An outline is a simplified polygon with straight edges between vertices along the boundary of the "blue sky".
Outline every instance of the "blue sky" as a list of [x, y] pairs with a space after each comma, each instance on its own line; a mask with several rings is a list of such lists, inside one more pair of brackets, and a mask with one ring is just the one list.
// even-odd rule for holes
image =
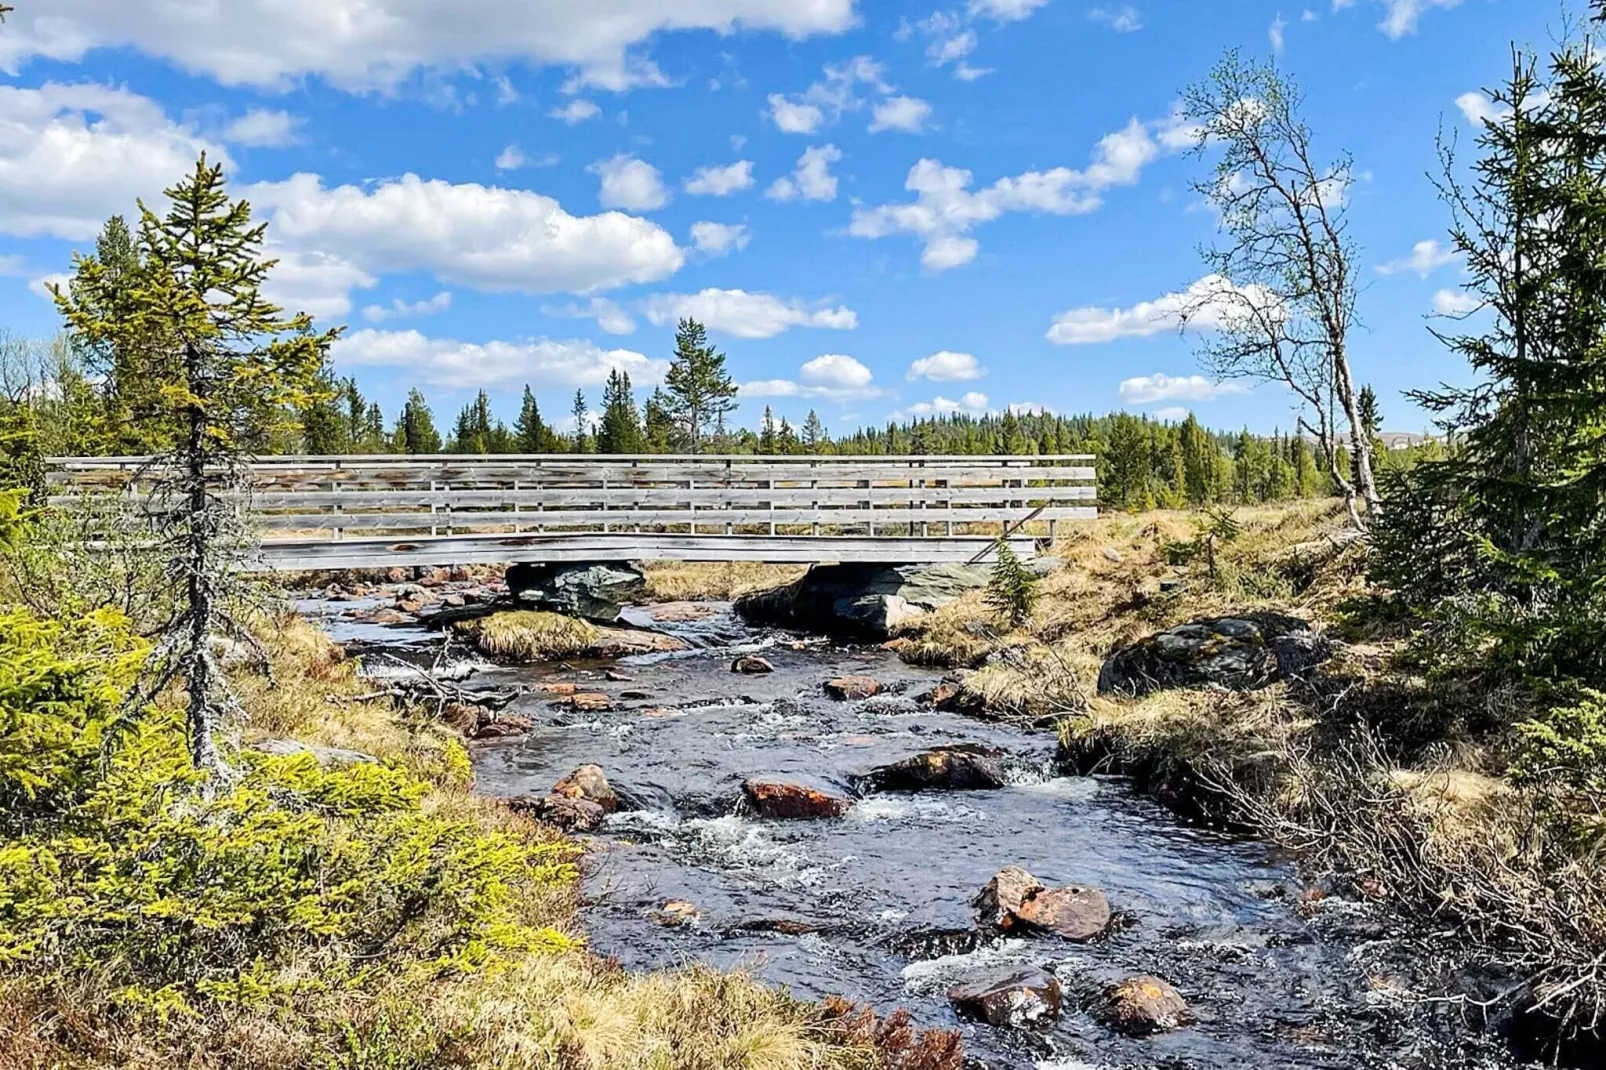
[[1466, 374], [1427, 332], [1433, 309], [1454, 307], [1461, 270], [1442, 250], [1446, 217], [1427, 178], [1440, 125], [1470, 143], [1484, 88], [1508, 66], [1508, 42], [1548, 44], [1568, 8], [1548, 0], [1259, 0], [921, 0], [192, 0], [21, 0], [0, 36], [0, 328], [41, 337], [59, 326], [40, 280], [64, 272], [107, 215], [151, 202], [205, 150], [228, 161], [232, 188], [253, 200], [282, 259], [274, 296], [348, 329], [333, 358], [392, 414], [414, 384], [447, 416], [483, 386], [509, 418], [527, 381], [549, 415], [564, 412], [577, 385], [593, 395], [616, 365], [645, 388], [662, 375], [679, 314], [707, 321], [743, 391], [742, 421], [753, 424], [766, 403], [795, 421], [813, 407], [835, 431], [901, 414], [1038, 405], [1061, 411], [1195, 412], [1210, 426], [1291, 427], [1286, 394], [1210, 383], [1166, 302], [1205, 274], [1196, 252], [1215, 226], [1187, 187], [1209, 164], [1177, 152], [1187, 137], [1172, 114], [1180, 91], [1232, 47], [1277, 58], [1303, 85], [1319, 149], [1353, 152], [1357, 174], [1348, 211], [1365, 267], [1354, 372], [1378, 389], [1389, 428], [1420, 431], [1426, 422], [1398, 392]]

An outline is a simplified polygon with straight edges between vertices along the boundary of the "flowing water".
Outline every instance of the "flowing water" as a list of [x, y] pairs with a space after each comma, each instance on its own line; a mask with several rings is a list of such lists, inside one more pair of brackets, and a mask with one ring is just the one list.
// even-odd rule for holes
[[[885, 1012], [905, 1006], [920, 1025], [962, 1029], [969, 1054], [980, 1066], [1041, 1068], [1504, 1067], [1516, 1065], [1452, 1003], [1419, 1001], [1411, 993], [1438, 983], [1411, 948], [1363, 906], [1335, 896], [1310, 902], [1296, 867], [1261, 844], [1184, 825], [1117, 779], [1060, 776], [1050, 736], [925, 709], [914, 700], [939, 674], [907, 666], [886, 652], [751, 630], [722, 607], [707, 620], [662, 626], [698, 644], [690, 653], [595, 664], [485, 669], [475, 684], [575, 681], [615, 699], [611, 712], [580, 714], [537, 694], [512, 707], [537, 721], [531, 734], [477, 748], [478, 789], [497, 796], [541, 794], [581, 763], [598, 763], [631, 808], [610, 818], [588, 856], [586, 923], [592, 946], [631, 967], [662, 967], [693, 961], [747, 969], [808, 999], [838, 994]], [[835, 821], [763, 821], [742, 815], [740, 783], [754, 774], [802, 776], [848, 788], [861, 773], [931, 747], [960, 741], [1007, 751], [1010, 784], [999, 790], [867, 795]], [[1104, 889], [1123, 923], [1110, 937], [1091, 944], [978, 936], [966, 902], [999, 868], [1021, 864], [1047, 884], [1088, 883]], [[1066, 985], [1065, 1014], [1051, 1028], [1019, 1032], [959, 1021], [947, 1003], [947, 988], [1025, 963], [1047, 967]], [[1104, 1028], [1082, 1008], [1110, 982], [1138, 973], [1162, 976], [1182, 991], [1200, 1020], [1190, 1027], [1152, 1038], [1130, 1039]], [[832, 702], [821, 682], [845, 674], [871, 674], [888, 692], [861, 702]], [[331, 623], [336, 638], [392, 642], [421, 632]], [[776, 666], [772, 676], [740, 676], [728, 670], [734, 654], [757, 649]], [[662, 908], [672, 901], [695, 906], [696, 924], [669, 924]]]

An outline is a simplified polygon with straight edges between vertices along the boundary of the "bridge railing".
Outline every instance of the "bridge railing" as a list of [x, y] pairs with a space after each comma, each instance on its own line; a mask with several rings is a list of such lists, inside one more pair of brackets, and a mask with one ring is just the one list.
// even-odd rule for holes
[[[1086, 455], [1010, 456], [942, 456], [380, 455], [273, 457], [250, 465], [245, 488], [233, 493], [270, 542], [325, 539], [584, 532], [644, 532], [699, 535], [981, 536], [1013, 530], [1053, 535], [1061, 522], [1093, 518], [1097, 503], [1093, 458]], [[57, 458], [49, 462], [53, 504], [71, 505], [86, 491], [115, 492], [137, 511], [158, 508], [146, 492], [156, 477], [148, 457]]]

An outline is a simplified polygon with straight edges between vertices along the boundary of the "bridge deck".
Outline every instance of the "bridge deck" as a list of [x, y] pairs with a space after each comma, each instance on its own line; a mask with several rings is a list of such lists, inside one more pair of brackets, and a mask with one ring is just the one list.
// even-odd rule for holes
[[[249, 466], [243, 487], [220, 488], [264, 534], [263, 559], [276, 568], [356, 568], [398, 563], [442, 565], [537, 560], [653, 559], [801, 562], [843, 561], [928, 562], [968, 560], [1005, 531], [1029, 554], [1033, 536], [1053, 536], [1058, 524], [1096, 516], [1094, 471], [1087, 456], [512, 456], [388, 456], [276, 457]], [[70, 508], [87, 493], [116, 493], [132, 515], [156, 515], [174, 507], [150, 458], [64, 458], [51, 461], [52, 504]]]

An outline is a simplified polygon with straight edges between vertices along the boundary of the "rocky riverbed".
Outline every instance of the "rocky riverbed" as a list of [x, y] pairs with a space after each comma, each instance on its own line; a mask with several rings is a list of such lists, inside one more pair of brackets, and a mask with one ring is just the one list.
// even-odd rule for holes
[[[694, 961], [748, 969], [809, 999], [838, 994], [885, 1012], [907, 1006], [921, 1025], [959, 1029], [977, 1066], [1054, 1068], [1166, 1067], [1498, 1068], [1516, 1065], [1457, 1003], [1418, 999], [1448, 986], [1418, 949], [1360, 903], [1304, 883], [1295, 865], [1258, 843], [1184, 825], [1116, 779], [1060, 775], [1051, 737], [931, 708], [940, 674], [904, 665], [886, 650], [753, 627], [719, 604], [627, 609], [622, 623], [676, 635], [688, 650], [612, 660], [511, 667], [438, 654], [439, 636], [377, 612], [395, 602], [395, 590], [378, 586], [356, 600], [303, 602], [337, 638], [473, 680], [474, 687], [519, 689], [506, 711], [516, 731], [474, 745], [479, 790], [580, 826], [588, 840], [587, 923], [593, 948], [635, 968]], [[473, 580], [447, 577], [429, 589], [437, 602], [482, 597]], [[613, 801], [592, 807], [599, 774]]]

